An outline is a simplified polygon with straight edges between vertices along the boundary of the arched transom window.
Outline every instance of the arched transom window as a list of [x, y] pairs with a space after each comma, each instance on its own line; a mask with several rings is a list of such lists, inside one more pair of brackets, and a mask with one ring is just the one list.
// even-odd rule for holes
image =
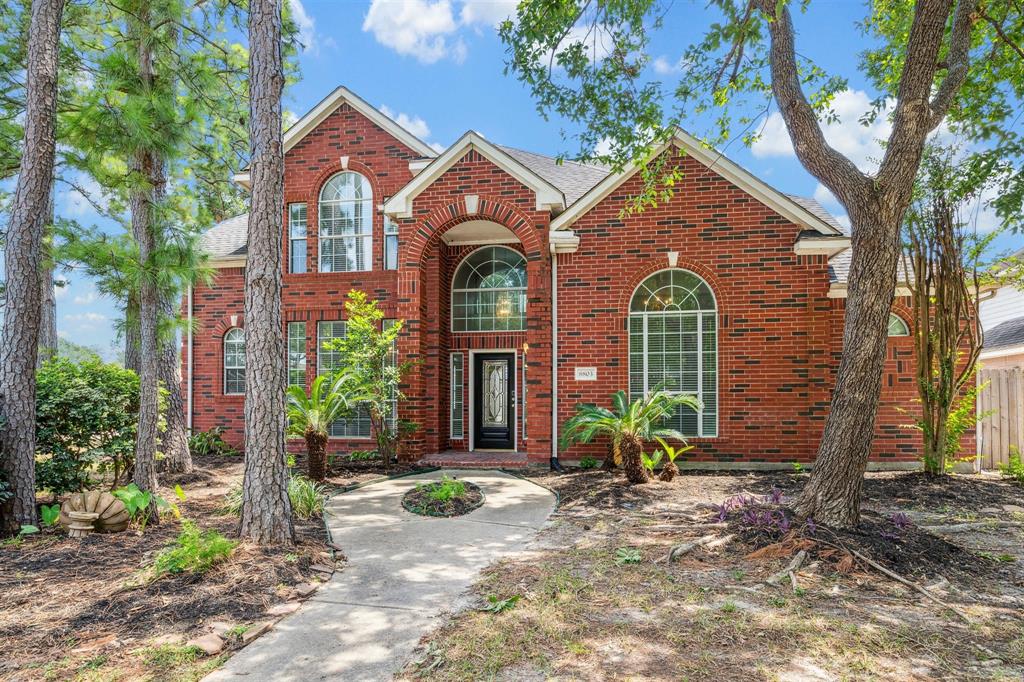
[[478, 249], [465, 258], [459, 266], [453, 279], [452, 296], [452, 330], [457, 332], [525, 330], [526, 294], [526, 261], [520, 253], [502, 246], [489, 246]]
[[695, 395], [704, 405], [698, 412], [684, 407], [671, 418], [670, 426], [688, 436], [708, 437], [717, 435], [717, 314], [714, 296], [705, 281], [690, 271], [678, 269], [660, 271], [646, 279], [637, 289], [631, 299], [629, 317], [630, 342], [629, 359], [630, 396], [633, 400], [660, 386], [669, 392]]
[[321, 272], [367, 271], [371, 269], [372, 257], [372, 228], [373, 204], [372, 189], [368, 180], [356, 172], [342, 172], [331, 177], [324, 185], [321, 191], [318, 207], [319, 241], [319, 259]]
[[224, 394], [245, 394], [245, 340], [243, 328], [232, 328], [223, 336], [224, 370]]
[[907, 323], [899, 316], [893, 313], [890, 313], [888, 325], [888, 336], [893, 337], [909, 336], [910, 332]]

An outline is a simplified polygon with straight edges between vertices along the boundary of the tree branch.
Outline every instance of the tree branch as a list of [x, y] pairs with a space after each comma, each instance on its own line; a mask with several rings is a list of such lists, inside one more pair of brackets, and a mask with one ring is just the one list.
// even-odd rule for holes
[[[931, 114], [930, 129], [937, 127], [948, 111], [956, 94], [962, 86], [968, 73], [973, 22], [973, 16], [979, 0], [959, 0], [954, 14], [947, 60], [947, 73], [930, 104]], [[993, 22], [998, 33], [1002, 35], [1000, 27]], [[1023, 58], [1024, 53], [1020, 53]]]

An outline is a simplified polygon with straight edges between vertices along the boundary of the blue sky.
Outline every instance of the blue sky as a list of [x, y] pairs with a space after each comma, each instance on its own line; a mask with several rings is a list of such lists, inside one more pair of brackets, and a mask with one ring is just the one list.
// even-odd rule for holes
[[[290, 0], [306, 49], [300, 54], [301, 80], [286, 93], [285, 108], [300, 116], [338, 85], [346, 86], [432, 144], [447, 145], [472, 128], [494, 142], [553, 155], [576, 150], [575, 144], [563, 140], [561, 122], [542, 120], [526, 88], [504, 74], [504, 50], [493, 28], [515, 5], [514, 0], [391, 0], [366, 2]], [[857, 122], [873, 95], [856, 70], [856, 55], [864, 43], [854, 23], [863, 16], [863, 4], [852, 2], [816, 2], [797, 20], [799, 51], [830, 71], [848, 77], [850, 90], [839, 97], [835, 107], [843, 122], [826, 127], [830, 142], [865, 168], [878, 156], [877, 138], [887, 135], [884, 121], [866, 129]], [[843, 210], [796, 161], [780, 118], [775, 113], [766, 120], [762, 141], [751, 150], [735, 143], [727, 151], [729, 156], [784, 192], [817, 197], [831, 212], [843, 218]], [[107, 357], [115, 357], [118, 345], [113, 325], [118, 314], [113, 302], [99, 296], [90, 280], [70, 272], [67, 286], [58, 290], [58, 330], [65, 338], [100, 349]], [[669, 84], [680, 77], [679, 54], [707, 21], [703, 3], [676, 1], [652, 44], [650, 76]], [[85, 223], [99, 220], [83, 197], [65, 187], [57, 187], [57, 212]], [[999, 249], [1024, 247], [1024, 236], [1001, 237]], [[978, 224], [988, 226], [992, 219], [983, 212]], [[701, 134], [701, 122], [695, 121], [690, 131]]]

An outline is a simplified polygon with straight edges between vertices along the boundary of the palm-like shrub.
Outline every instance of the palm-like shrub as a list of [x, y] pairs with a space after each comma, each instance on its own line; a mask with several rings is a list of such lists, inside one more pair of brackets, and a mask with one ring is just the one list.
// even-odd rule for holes
[[302, 386], [291, 386], [287, 391], [288, 434], [304, 438], [307, 446], [309, 478], [317, 482], [325, 480], [327, 460], [326, 449], [330, 425], [338, 419], [351, 413], [361, 398], [352, 390], [352, 376], [348, 374], [318, 376], [313, 382], [308, 396]]
[[588, 443], [599, 437], [608, 436], [611, 442], [610, 455], [616, 464], [621, 464], [630, 483], [646, 483], [650, 477], [642, 462], [643, 443], [657, 438], [685, 442], [685, 437], [676, 430], [665, 426], [666, 420], [679, 408], [685, 406], [698, 411], [702, 404], [693, 396], [666, 393], [660, 387], [630, 403], [624, 390], [612, 395], [612, 410], [590, 404], [581, 404], [576, 406], [576, 414], [564, 424], [560, 444], [563, 449], [574, 443]]

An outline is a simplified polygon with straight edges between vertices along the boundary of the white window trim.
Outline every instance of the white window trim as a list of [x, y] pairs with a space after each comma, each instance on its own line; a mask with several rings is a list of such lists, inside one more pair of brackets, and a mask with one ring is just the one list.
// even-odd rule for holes
[[[903, 338], [911, 336], [910, 326], [903, 317], [890, 311], [887, 332], [887, 336], [890, 338]], [[899, 321], [904, 331], [902, 333], [894, 334], [890, 332], [892, 325], [894, 319]]]
[[[642, 331], [643, 347], [641, 352], [643, 364], [643, 391], [646, 395], [653, 387], [649, 385], [648, 354], [648, 318], [652, 316], [685, 315], [695, 315], [697, 324], [697, 397], [703, 405], [703, 362], [705, 353], [703, 344], [704, 324], [704, 316], [710, 316], [715, 322], [715, 349], [714, 353], [716, 386], [715, 391], [715, 435], [705, 435], [703, 406], [697, 412], [697, 436], [687, 436], [691, 438], [712, 439], [720, 438], [720, 397], [721, 379], [719, 357], [719, 349], [721, 336], [717, 298], [713, 289], [704, 278], [691, 270], [677, 267], [663, 269], [649, 274], [636, 286], [628, 302], [629, 308], [641, 287], [649, 280], [662, 272], [671, 271], [680, 271], [689, 273], [704, 283], [711, 295], [715, 308], [711, 310], [638, 312], [628, 309], [627, 330], [627, 352], [629, 359], [629, 366], [627, 370], [627, 394], [632, 399], [628, 383], [632, 374], [633, 354], [630, 348], [631, 323], [634, 316], [643, 320]], [[673, 395], [687, 395], [686, 391], [665, 391]]]
[[246, 350], [244, 329], [240, 327], [233, 327], [224, 334], [222, 341], [222, 362], [223, 366], [222, 379], [222, 384], [224, 395], [244, 395], [246, 391], [229, 391], [227, 375], [228, 370], [237, 370], [241, 369], [243, 374], [243, 387], [244, 385], [246, 370], [246, 366], [228, 366], [227, 359], [227, 348], [229, 343], [234, 344], [239, 343], [233, 339], [229, 341], [228, 336], [237, 331], [241, 332], [242, 338], [242, 353], [244, 359]]
[[[292, 202], [287, 205], [288, 217], [288, 272], [291, 274], [304, 274], [308, 272], [308, 205], [304, 202]], [[292, 206], [304, 206], [306, 216], [304, 220], [305, 224], [305, 235], [301, 237], [295, 237], [292, 232]], [[303, 271], [297, 272], [294, 268], [294, 247], [297, 242], [303, 242], [306, 246], [305, 263], [303, 263]]]
[[[369, 272], [373, 270], [373, 225], [375, 212], [373, 206], [373, 188], [368, 178], [364, 175], [355, 171], [344, 170], [330, 176], [321, 186], [317, 201], [317, 220], [318, 238], [317, 271], [333, 273], [360, 272]], [[361, 178], [365, 187], [369, 189], [369, 195], [360, 200], [328, 200], [332, 203], [338, 204], [349, 203], [355, 204], [366, 203], [369, 207], [368, 218], [363, 228], [367, 231], [356, 233], [325, 236], [323, 230], [323, 212], [322, 207], [324, 202], [323, 193], [330, 182], [339, 176], [347, 174], [355, 175]], [[333, 270], [327, 271], [323, 269], [323, 246], [326, 241], [332, 240], [336, 241], [346, 239], [362, 240], [369, 243], [369, 254], [366, 260], [366, 267], [362, 269], [342, 270]], [[333, 248], [331, 253], [337, 253]]]
[[[306, 321], [290, 321], [286, 323], [286, 364], [287, 386], [301, 386], [305, 389], [308, 378], [308, 356], [306, 344], [308, 343], [308, 325]], [[304, 376], [302, 384], [293, 384], [291, 381], [292, 368], [291, 363], [292, 355], [291, 344], [292, 338], [291, 331], [293, 325], [302, 325], [303, 332], [302, 336], [303, 346], [303, 370]]]
[[[450, 353], [449, 372], [449, 440], [457, 440], [462, 441], [466, 439], [465, 416], [465, 386], [466, 382], [465, 369], [465, 354], [461, 351], [454, 351]], [[456, 391], [459, 396], [459, 431], [457, 437], [455, 433], [455, 407]], [[453, 378], [455, 370], [456, 359], [458, 359], [460, 377], [457, 385]]]
[[[481, 288], [455, 288], [455, 281], [464, 263], [476, 253], [482, 250], [490, 248], [503, 248], [517, 255], [523, 260], [524, 268], [528, 268], [528, 262], [523, 254], [502, 244], [489, 243], [472, 250], [461, 259], [454, 270], [450, 284], [449, 311], [451, 333], [456, 334], [505, 333], [525, 332], [527, 328], [528, 313], [525, 304], [523, 314], [523, 328], [511, 329], [469, 330], [455, 330], [455, 295], [459, 293], [480, 292], [522, 292], [525, 297], [528, 291], [528, 287], [508, 287], [479, 289]], [[528, 278], [528, 271], [525, 276]]]

